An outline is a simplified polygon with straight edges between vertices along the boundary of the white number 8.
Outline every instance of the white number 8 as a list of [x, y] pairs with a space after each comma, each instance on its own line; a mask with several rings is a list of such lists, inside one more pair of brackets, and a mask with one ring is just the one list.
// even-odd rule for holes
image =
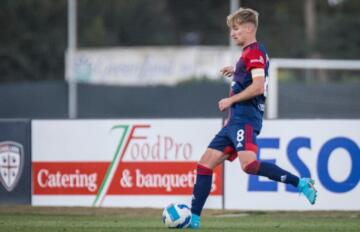
[[237, 141], [239, 142], [243, 141], [244, 137], [244, 131], [245, 130], [241, 129], [237, 131]]

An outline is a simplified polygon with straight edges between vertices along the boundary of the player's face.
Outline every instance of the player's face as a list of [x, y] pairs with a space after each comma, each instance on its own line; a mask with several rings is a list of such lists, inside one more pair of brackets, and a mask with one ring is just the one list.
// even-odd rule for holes
[[248, 38], [249, 30], [249, 25], [246, 23], [244, 23], [240, 24], [235, 22], [231, 27], [230, 34], [231, 37], [237, 45], [242, 46], [245, 44]]

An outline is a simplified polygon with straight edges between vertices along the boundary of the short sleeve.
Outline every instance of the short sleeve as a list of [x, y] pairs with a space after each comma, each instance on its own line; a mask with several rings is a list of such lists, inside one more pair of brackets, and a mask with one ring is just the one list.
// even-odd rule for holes
[[265, 69], [266, 63], [266, 58], [263, 52], [262, 52], [258, 49], [252, 49], [246, 54], [245, 58], [245, 62], [246, 70], [249, 72], [251, 69], [256, 68], [260, 68]]

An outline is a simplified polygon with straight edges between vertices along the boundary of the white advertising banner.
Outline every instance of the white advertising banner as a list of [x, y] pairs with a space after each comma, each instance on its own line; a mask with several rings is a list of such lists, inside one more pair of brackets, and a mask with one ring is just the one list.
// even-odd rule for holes
[[[230, 65], [234, 63], [230, 56], [231, 53], [227, 47], [188, 46], [186, 47], [147, 47], [125, 48], [99, 49], [80, 50], [76, 52], [74, 62], [74, 75], [75, 81], [97, 84], [112, 84], [137, 86], [162, 84], [163, 85], [174, 85], [179, 82], [192, 78], [201, 78], [205, 76], [211, 79], [217, 79], [220, 75], [219, 71], [222, 67]], [[69, 72], [69, 67], [66, 65], [66, 72]], [[237, 57], [240, 56], [241, 51], [239, 50]]]
[[[33, 186], [32, 205], [84, 206], [163, 207], [172, 202], [181, 202], [190, 204], [192, 189], [195, 182], [196, 170], [196, 163], [213, 137], [221, 127], [221, 119], [149, 120], [32, 120], [32, 180]], [[224, 209], [255, 210], [360, 210], [360, 189], [359, 185], [360, 173], [360, 120], [273, 120], [264, 122], [263, 130], [257, 140], [260, 160], [274, 162], [284, 169], [300, 176], [315, 178], [318, 194], [316, 205], [311, 205], [293, 187], [272, 181], [262, 177], [246, 175], [240, 168], [239, 161], [225, 162], [225, 180], [222, 179], [222, 166], [215, 170], [213, 179], [212, 194], [207, 201], [206, 208], [222, 208], [224, 202]]]
[[360, 188], [359, 184], [360, 172], [360, 120], [280, 120], [278, 121], [265, 121], [262, 132], [258, 139], [259, 153], [259, 159], [275, 163], [284, 169], [301, 176], [314, 178], [318, 192], [318, 197], [315, 205], [310, 205], [304, 197], [300, 197], [298, 192], [293, 187], [272, 181], [266, 178], [254, 176], [249, 176], [242, 171], [238, 161], [225, 163], [225, 181], [224, 196], [226, 209], [255, 210], [360, 210]]
[[[78, 206], [111, 206], [134, 207], [164, 207], [171, 202], [181, 202], [189, 204], [191, 200], [192, 189], [196, 179], [196, 164], [214, 135], [221, 126], [221, 119], [160, 120], [32, 120], [32, 166], [33, 172], [32, 181], [33, 185], [32, 204], [37, 205]], [[206, 207], [213, 208], [221, 208], [223, 191], [222, 174], [222, 167], [218, 167], [214, 173], [212, 192]]]

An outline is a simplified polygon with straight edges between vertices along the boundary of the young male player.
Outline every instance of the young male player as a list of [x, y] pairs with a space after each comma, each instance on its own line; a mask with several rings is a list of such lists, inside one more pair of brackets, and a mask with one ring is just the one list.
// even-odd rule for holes
[[196, 183], [193, 190], [193, 196], [191, 208], [192, 216], [190, 227], [195, 229], [200, 227], [200, 217], [203, 207], [211, 189], [213, 169], [227, 159], [232, 161], [237, 157], [239, 157], [242, 170], [247, 173], [253, 175], [265, 176], [272, 180], [293, 185], [302, 193], [303, 193], [311, 204], [315, 203], [317, 194], [314, 186], [314, 180], [307, 178], [300, 178], [282, 169], [275, 164], [257, 160], [257, 149], [256, 138], [261, 131], [268, 78], [269, 59], [263, 45], [256, 41], [256, 33], [258, 25], [258, 13], [252, 9], [246, 8], [242, 8], [227, 17], [227, 24], [230, 29], [230, 35], [237, 45], [241, 46], [243, 50], [242, 54], [236, 65], [235, 69], [231, 66], [225, 67], [219, 72], [228, 77], [233, 76], [230, 97], [221, 99], [218, 104], [219, 110], [222, 111], [229, 109], [229, 117], [226, 124], [218, 133], [210, 143], [207, 149], [198, 163]]

